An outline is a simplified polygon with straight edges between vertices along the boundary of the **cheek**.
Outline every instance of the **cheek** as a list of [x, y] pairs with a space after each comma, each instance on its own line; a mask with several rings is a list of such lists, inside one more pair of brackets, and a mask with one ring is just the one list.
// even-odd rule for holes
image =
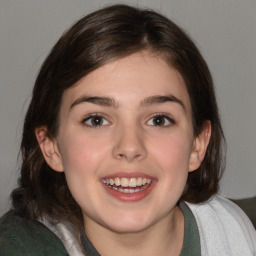
[[183, 136], [167, 136], [157, 142], [152, 143], [152, 154], [154, 157], [157, 164], [157, 169], [160, 170], [158, 174], [161, 182], [161, 191], [164, 191], [164, 195], [163, 198], [174, 198], [179, 199], [185, 187], [188, 175], [189, 166], [191, 149], [191, 138], [183, 134]]
[[84, 136], [81, 134], [76, 134], [78, 135], [73, 135], [71, 136], [67, 135], [64, 140], [60, 143], [60, 147], [61, 151], [62, 161], [64, 165], [64, 168], [67, 172], [69, 168], [65, 168], [65, 166], [68, 167], [70, 165], [74, 165], [81, 164], [89, 166], [91, 166], [85, 163], [88, 163], [95, 162], [95, 159], [97, 159], [102, 155], [104, 155], [104, 150], [106, 143], [104, 142], [104, 138], [105, 137], [96, 139], [92, 136]]
[[63, 137], [65, 138], [60, 144], [60, 148], [62, 160], [63, 167], [65, 174], [66, 178], [70, 188], [79, 185], [83, 186], [84, 183], [88, 183], [88, 180], [97, 182], [97, 174], [100, 166], [106, 157], [107, 153], [106, 151], [108, 150], [106, 145], [108, 145], [104, 139], [105, 138], [97, 139], [87, 136], [83, 136], [83, 134], [76, 134], [78, 135], [67, 136]]
[[152, 142], [152, 147], [153, 155], [155, 155], [164, 170], [171, 172], [184, 171], [188, 171], [190, 156], [191, 150], [191, 146], [190, 140], [186, 137], [188, 136], [169, 136], [157, 141]]
[[189, 141], [188, 136], [166, 136], [165, 138], [151, 143], [151, 155], [154, 162], [158, 171], [159, 184], [162, 184], [158, 187], [157, 200], [158, 208], [162, 208], [166, 212], [170, 211], [170, 206], [174, 206], [177, 202], [181, 196], [184, 190], [187, 180], [189, 167], [190, 153], [190, 145]]
[[86, 137], [81, 135], [73, 136], [65, 136], [63, 141], [60, 142], [60, 146], [62, 159], [63, 168], [65, 173], [66, 180], [71, 193], [81, 208], [86, 200], [86, 202], [93, 200], [91, 199], [91, 191], [93, 191], [99, 179], [98, 174], [101, 166], [106, 156], [106, 147], [104, 147], [104, 141]]

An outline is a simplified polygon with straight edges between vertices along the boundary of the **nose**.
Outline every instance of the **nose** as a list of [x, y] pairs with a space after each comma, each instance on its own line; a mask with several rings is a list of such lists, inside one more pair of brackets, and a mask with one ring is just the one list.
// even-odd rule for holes
[[118, 130], [114, 136], [114, 141], [115, 141], [112, 152], [114, 158], [122, 160], [126, 160], [127, 162], [140, 161], [145, 158], [146, 158], [147, 154], [147, 152], [146, 148], [144, 144], [144, 140], [143, 131], [142, 131], [137, 127], [123, 127]]

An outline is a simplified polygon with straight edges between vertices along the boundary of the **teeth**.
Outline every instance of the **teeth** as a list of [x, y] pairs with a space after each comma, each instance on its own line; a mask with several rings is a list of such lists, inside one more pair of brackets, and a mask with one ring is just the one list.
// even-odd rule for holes
[[146, 185], [140, 188], [133, 189], [129, 189], [127, 188], [123, 189], [119, 187], [114, 187], [109, 185], [109, 187], [111, 187], [113, 189], [123, 193], [135, 193], [143, 190], [147, 188], [150, 184], [146, 184]]
[[137, 186], [141, 186], [142, 185], [142, 181], [143, 179], [141, 177], [137, 179]]
[[136, 187], [137, 185], [136, 178], [131, 178], [129, 182], [129, 187]]
[[121, 186], [124, 187], [128, 187], [129, 186], [129, 182], [128, 178], [126, 178], [122, 177], [121, 180]]
[[118, 178], [115, 178], [114, 182], [115, 180], [115, 185], [118, 186], [120, 186], [121, 185], [120, 178], [116, 177]]
[[[129, 187], [133, 188], [138, 187], [145, 186], [143, 185], [149, 184], [153, 181], [150, 179], [140, 177], [138, 178], [133, 177], [131, 178], [121, 177], [123, 178], [115, 177], [117, 178], [104, 179], [103, 182], [104, 183], [111, 186], [115, 186], [114, 185], [118, 187], [120, 186], [124, 188]], [[129, 193], [134, 193], [132, 192], [122, 191], [120, 192]], [[136, 192], [136, 189], [133, 191]], [[128, 190], [131, 191], [131, 189]]]

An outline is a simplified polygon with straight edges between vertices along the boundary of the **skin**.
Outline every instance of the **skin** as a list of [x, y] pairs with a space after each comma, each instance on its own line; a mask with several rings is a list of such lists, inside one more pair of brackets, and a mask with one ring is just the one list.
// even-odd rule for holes
[[[201, 165], [210, 137], [210, 123], [206, 123], [205, 128], [199, 136], [195, 138], [193, 134], [190, 101], [184, 82], [178, 71], [171, 67], [161, 58], [149, 52], [144, 51], [110, 62], [90, 73], [64, 93], [60, 113], [60, 126], [57, 138], [51, 139], [46, 137], [46, 127], [36, 129], [36, 135], [46, 161], [54, 170], [65, 173], [69, 189], [82, 210], [87, 235], [99, 252], [105, 256], [112, 255], [179, 255], [182, 248], [184, 233], [184, 217], [181, 211], [176, 205], [184, 189], [188, 173], [196, 170]], [[151, 191], [142, 200], [134, 201], [122, 201], [107, 192], [102, 181], [103, 177], [116, 176], [116, 172], [120, 175], [149, 175], [154, 181]], [[94, 96], [112, 98], [111, 103], [88, 102], [83, 99]], [[149, 97], [171, 96], [172, 101], [160, 102], [150, 102]], [[100, 126], [93, 126], [95, 119], [89, 117], [96, 114], [102, 116]], [[160, 125], [156, 125], [156, 121], [160, 121]]]

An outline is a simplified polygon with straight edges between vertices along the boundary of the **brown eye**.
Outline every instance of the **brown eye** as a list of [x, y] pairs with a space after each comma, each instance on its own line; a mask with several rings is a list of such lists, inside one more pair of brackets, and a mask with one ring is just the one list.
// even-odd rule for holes
[[85, 118], [86, 119], [82, 122], [88, 126], [96, 127], [108, 125], [109, 123], [105, 118], [99, 115], [90, 115], [89, 117]]
[[148, 125], [155, 126], [169, 126], [170, 124], [174, 124], [174, 120], [167, 116], [163, 115], [157, 115], [153, 117], [147, 122]]

